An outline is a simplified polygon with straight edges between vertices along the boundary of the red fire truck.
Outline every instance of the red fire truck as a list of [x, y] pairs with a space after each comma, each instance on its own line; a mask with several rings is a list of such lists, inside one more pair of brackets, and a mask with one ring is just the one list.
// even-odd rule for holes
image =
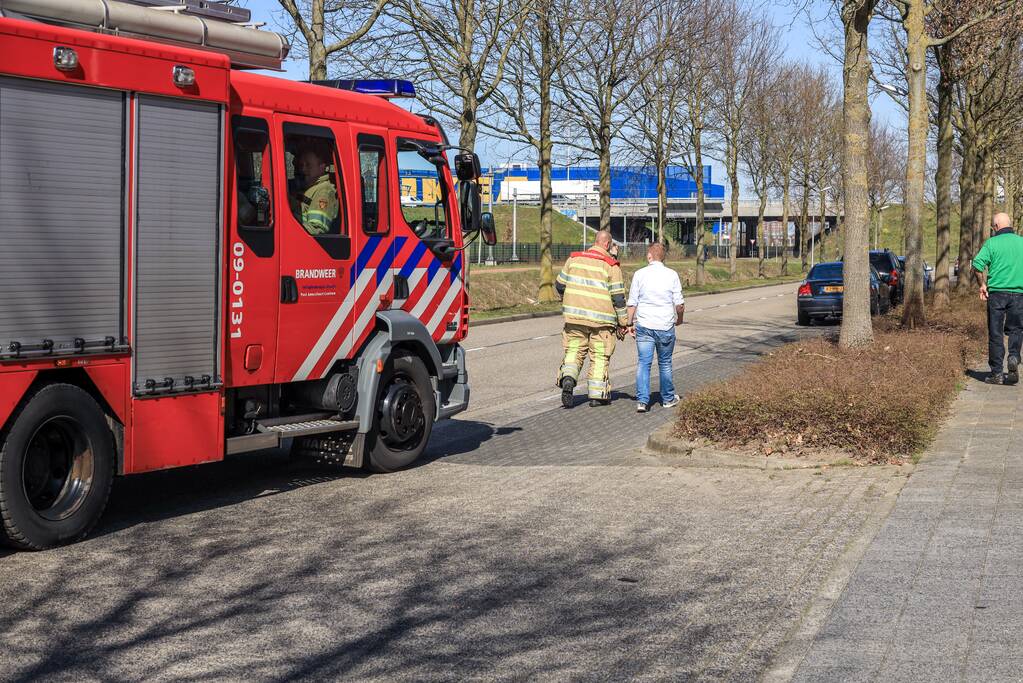
[[[94, 526], [105, 506], [114, 476], [211, 462], [283, 445], [342, 464], [385, 472], [408, 466], [423, 452], [435, 421], [465, 410], [470, 395], [461, 341], [469, 329], [464, 244], [479, 236], [493, 244], [493, 219], [480, 211], [479, 160], [471, 152], [454, 154], [455, 184], [446, 154], [450, 147], [438, 123], [388, 102], [388, 97], [413, 94], [412, 85], [401, 81], [295, 82], [250, 72], [280, 66], [289, 46], [279, 35], [251, 27], [245, 9], [199, 0], [0, 0], [0, 539], [19, 548], [39, 549], [80, 539]], [[430, 181], [431, 195], [403, 201], [409, 181]]]

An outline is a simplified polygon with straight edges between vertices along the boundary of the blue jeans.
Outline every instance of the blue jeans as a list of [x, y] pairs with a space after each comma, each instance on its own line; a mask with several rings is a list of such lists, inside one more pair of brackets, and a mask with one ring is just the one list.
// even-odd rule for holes
[[676, 338], [674, 328], [662, 331], [648, 329], [636, 324], [635, 329], [639, 363], [637, 369], [636, 381], [637, 387], [637, 402], [645, 404], [650, 404], [650, 375], [654, 354], [656, 350], [660, 380], [660, 390], [662, 402], [670, 401], [675, 396], [675, 392], [672, 375], [672, 357]]

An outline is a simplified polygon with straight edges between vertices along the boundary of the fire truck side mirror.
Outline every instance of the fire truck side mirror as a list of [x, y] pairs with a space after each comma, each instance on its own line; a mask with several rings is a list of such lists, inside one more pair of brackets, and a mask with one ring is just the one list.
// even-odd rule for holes
[[460, 182], [474, 181], [480, 177], [481, 173], [481, 166], [479, 158], [475, 153], [465, 152], [456, 155], [454, 161], [456, 176]]
[[480, 216], [480, 227], [482, 236], [485, 244], [489, 246], [496, 244], [497, 240], [495, 223], [493, 214], [489, 212], [483, 212]]
[[474, 233], [480, 230], [481, 196], [479, 185], [472, 181], [464, 180], [459, 182], [458, 189], [460, 200], [460, 208], [463, 233]]

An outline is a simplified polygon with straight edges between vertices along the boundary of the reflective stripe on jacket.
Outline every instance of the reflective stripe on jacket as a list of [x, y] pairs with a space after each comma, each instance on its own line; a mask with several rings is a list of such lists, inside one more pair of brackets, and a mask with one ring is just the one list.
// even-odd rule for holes
[[556, 281], [556, 288], [563, 301], [563, 314], [566, 322], [595, 327], [626, 326], [627, 320], [625, 289], [620, 265], [605, 249], [595, 246], [584, 252], [574, 252], [566, 262]]

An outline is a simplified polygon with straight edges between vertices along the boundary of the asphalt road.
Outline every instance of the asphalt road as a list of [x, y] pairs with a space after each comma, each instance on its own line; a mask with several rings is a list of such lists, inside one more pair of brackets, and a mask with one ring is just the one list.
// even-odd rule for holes
[[[641, 417], [632, 412], [629, 343], [616, 358], [616, 401], [609, 407], [563, 409], [549, 398], [560, 347], [556, 319], [477, 328], [469, 341], [475, 409], [438, 427], [422, 464], [391, 476], [332, 471], [274, 454], [120, 480], [115, 486], [108, 514], [89, 540], [43, 553], [0, 554], [0, 680], [349, 680], [404, 681], [522, 680], [750, 680], [760, 676], [797, 633], [805, 633], [906, 480], [898, 467], [776, 471], [689, 468], [641, 449], [650, 431], [673, 415], [658, 408]], [[809, 332], [794, 328], [792, 286], [692, 299], [676, 363], [682, 391], [733, 373], [768, 347]]]
[[[562, 359], [561, 340], [562, 319], [557, 316], [470, 328], [470, 333], [465, 343], [472, 390], [470, 410], [461, 418], [489, 419], [504, 422], [529, 416], [550, 409], [560, 396], [554, 382]], [[685, 383], [685, 367], [744, 348], [751, 340], [792, 332], [796, 316], [796, 284], [792, 283], [718, 294], [688, 297], [684, 324], [676, 329], [675, 367], [681, 370], [675, 381]], [[637, 359], [635, 342], [628, 338], [618, 344], [611, 362], [612, 386], [634, 384]], [[581, 402], [584, 389], [577, 390]]]

